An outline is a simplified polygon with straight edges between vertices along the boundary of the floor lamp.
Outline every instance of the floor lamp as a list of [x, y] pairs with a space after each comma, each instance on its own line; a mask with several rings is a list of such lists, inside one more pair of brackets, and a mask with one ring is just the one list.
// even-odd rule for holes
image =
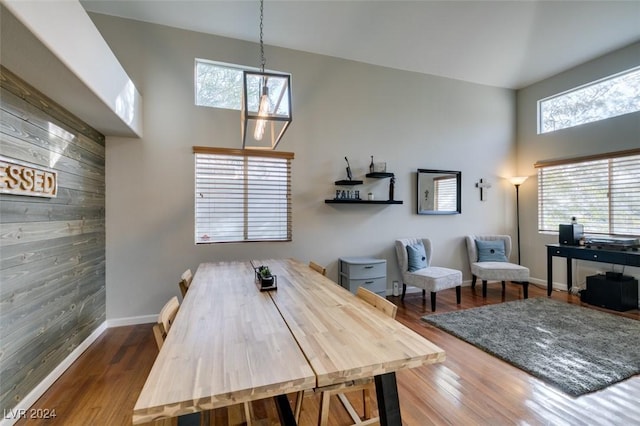
[[522, 183], [527, 179], [527, 176], [521, 176], [519, 177], [514, 177], [510, 178], [510, 182], [515, 186], [516, 192], [516, 207], [517, 229], [517, 240], [518, 260], [518, 264], [521, 265], [520, 238], [520, 234], [519, 211], [519, 188]]

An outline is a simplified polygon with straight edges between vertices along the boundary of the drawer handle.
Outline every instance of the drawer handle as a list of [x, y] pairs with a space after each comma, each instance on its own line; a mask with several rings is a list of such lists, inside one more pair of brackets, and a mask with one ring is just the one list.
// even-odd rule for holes
[[365, 281], [364, 284], [372, 284], [375, 282], [373, 281]]
[[596, 255], [592, 256], [597, 259], [598, 256]]
[[560, 251], [558, 250], [557, 249], [556, 254], [560, 254]]
[[363, 269], [371, 269], [375, 267], [372, 265], [368, 265], [363, 267], [365, 268]]

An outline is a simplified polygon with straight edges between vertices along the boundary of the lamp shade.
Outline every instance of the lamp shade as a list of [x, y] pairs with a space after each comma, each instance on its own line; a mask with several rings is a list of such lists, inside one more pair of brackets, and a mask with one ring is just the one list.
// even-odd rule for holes
[[286, 74], [266, 73], [254, 71], [243, 71], [243, 88], [241, 118], [243, 149], [274, 149], [287, 129], [292, 120], [291, 107], [291, 100], [290, 75]]
[[510, 181], [513, 185], [518, 186], [522, 184], [528, 177], [529, 176], [516, 176], [518, 177], [513, 177], [509, 178]]

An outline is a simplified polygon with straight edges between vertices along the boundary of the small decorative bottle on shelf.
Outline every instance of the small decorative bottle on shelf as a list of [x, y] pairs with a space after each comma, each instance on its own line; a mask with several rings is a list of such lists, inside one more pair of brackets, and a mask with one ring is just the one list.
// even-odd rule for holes
[[352, 174], [349, 162], [347, 157], [345, 155], [345, 159], [347, 164], [346, 171], [348, 180], [351, 181], [352, 179]]
[[369, 172], [372, 173], [374, 172], [374, 160], [372, 155], [371, 157], [371, 162], [369, 166]]
[[389, 199], [390, 201], [394, 200], [394, 192], [395, 176], [391, 177], [389, 185]]

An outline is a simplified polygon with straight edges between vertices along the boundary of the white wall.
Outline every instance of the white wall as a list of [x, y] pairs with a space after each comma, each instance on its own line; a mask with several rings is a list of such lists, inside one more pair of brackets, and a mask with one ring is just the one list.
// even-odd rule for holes
[[[515, 92], [284, 49], [266, 46], [267, 67], [293, 73], [293, 122], [277, 149], [296, 153], [293, 163], [293, 241], [289, 243], [244, 243], [194, 246], [193, 237], [193, 145], [240, 148], [240, 112], [194, 106], [193, 71], [195, 57], [252, 66], [258, 65], [259, 50], [256, 44], [100, 15], [90, 15], [145, 98], [144, 137], [140, 140], [111, 137], [107, 142], [107, 318], [111, 319], [157, 313], [162, 304], [178, 291], [177, 282], [182, 271], [205, 261], [279, 257], [294, 257], [306, 262], [311, 259], [328, 266], [328, 276], [337, 281], [337, 261], [340, 256], [373, 255], [388, 259], [388, 288], [399, 275], [393, 247], [394, 239], [409, 236], [431, 237], [435, 248], [434, 263], [463, 270], [466, 280], [470, 278], [463, 237], [467, 233], [514, 232], [514, 188], [501, 177], [513, 175], [515, 126]], [[388, 170], [396, 173], [396, 199], [405, 200], [402, 206], [325, 205], [324, 199], [334, 197], [334, 180], [345, 178], [345, 155], [349, 157], [356, 179], [364, 176], [372, 154], [377, 161], [386, 161]], [[462, 170], [462, 214], [450, 216], [418, 216], [416, 212], [416, 168]], [[388, 180], [361, 187], [363, 194], [372, 189], [378, 199], [387, 198]], [[483, 203], [474, 185], [481, 177], [494, 184]]]
[[[530, 268], [532, 276], [546, 280], [546, 244], [559, 242], [557, 234], [539, 234], [537, 230], [537, 176], [533, 165], [536, 161], [553, 159], [566, 158], [640, 148], [640, 112], [630, 114], [537, 136], [536, 119], [537, 100], [640, 65], [640, 42], [627, 47], [580, 66], [521, 90], [517, 94], [517, 124], [518, 174], [531, 176], [521, 187], [521, 226], [523, 263]], [[589, 262], [579, 262], [573, 285], [584, 286], [586, 276], [601, 271], [612, 270], [612, 265]], [[564, 259], [556, 258], [553, 265], [554, 285], [560, 288], [566, 288], [566, 263]], [[625, 274], [640, 277], [640, 270], [636, 268], [625, 268]], [[620, 271], [622, 267], [618, 265], [615, 270]]]

